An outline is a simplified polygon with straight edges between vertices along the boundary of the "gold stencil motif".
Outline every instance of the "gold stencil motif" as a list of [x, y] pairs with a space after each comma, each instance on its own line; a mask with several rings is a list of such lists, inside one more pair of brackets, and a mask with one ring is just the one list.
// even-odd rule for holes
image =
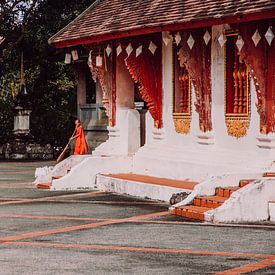
[[180, 117], [175, 117], [173, 118], [174, 122], [175, 129], [177, 133], [188, 134], [190, 132], [191, 124], [191, 117], [186, 117], [178, 118]]
[[248, 129], [250, 124], [250, 120], [246, 118], [238, 118], [226, 117], [226, 123], [228, 135], [231, 136], [238, 138], [240, 138], [246, 136], [247, 132]]

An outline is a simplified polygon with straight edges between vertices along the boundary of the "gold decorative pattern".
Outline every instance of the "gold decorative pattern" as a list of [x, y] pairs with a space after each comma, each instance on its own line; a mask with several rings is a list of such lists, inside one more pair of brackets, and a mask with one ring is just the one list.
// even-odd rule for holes
[[173, 118], [174, 122], [175, 130], [177, 133], [188, 134], [189, 134], [191, 126], [191, 117], [184, 117], [180, 116], [178, 117], [174, 115]]
[[[173, 69], [172, 73], [173, 83], [173, 96], [172, 100], [173, 104], [173, 118], [175, 130], [177, 133], [186, 134], [190, 134], [192, 115], [192, 102], [191, 83], [191, 79], [187, 72], [182, 76], [176, 79], [175, 74], [175, 62], [178, 58], [177, 57], [176, 48], [173, 44]], [[176, 90], [175, 80], [179, 81], [179, 84], [187, 85], [188, 89], [188, 93], [184, 98], [180, 98], [180, 100], [179, 104], [180, 108], [176, 111], [176, 94], [175, 96]], [[183, 87], [186, 89], [186, 86]]]
[[[251, 111], [251, 101], [250, 80], [250, 76], [247, 69], [244, 64], [240, 64], [241, 68], [232, 72], [234, 80], [234, 95], [233, 110], [230, 111], [226, 108], [228, 107], [227, 96], [228, 91], [227, 90], [227, 54], [226, 49], [227, 45], [224, 48], [224, 83], [225, 81], [224, 90], [224, 107], [225, 119], [227, 130], [228, 135], [233, 137], [240, 138], [246, 136], [248, 129], [250, 125]], [[226, 32], [226, 36], [237, 36], [239, 33], [233, 30], [229, 30]], [[234, 59], [239, 58], [237, 54]], [[242, 89], [243, 93], [239, 91]], [[236, 63], [236, 59], [234, 62]]]
[[240, 138], [246, 136], [247, 132], [248, 129], [250, 124], [250, 120], [246, 118], [227, 117], [226, 116], [226, 120], [227, 132], [229, 136], [234, 136], [232, 137]]

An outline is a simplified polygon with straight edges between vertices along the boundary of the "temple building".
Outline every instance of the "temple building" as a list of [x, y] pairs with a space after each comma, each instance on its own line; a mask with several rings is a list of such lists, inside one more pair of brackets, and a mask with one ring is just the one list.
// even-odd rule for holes
[[[95, 82], [96, 102], [108, 120], [108, 139], [96, 148], [92, 155], [71, 157], [46, 172], [42, 169], [35, 183], [40, 184], [50, 181], [52, 190], [85, 188], [93, 188], [168, 201], [174, 193], [185, 194], [179, 202], [171, 207], [171, 211], [177, 215], [216, 222], [233, 222], [275, 220], [275, 181], [274, 177], [275, 143], [275, 2], [268, 0], [245, 1], [213, 0], [209, 1], [187, 0], [149, 0], [145, 1], [115, 0], [97, 0], [76, 19], [48, 40], [51, 46], [65, 49], [67, 62], [78, 68], [78, 76], [82, 77], [78, 82], [78, 102], [85, 106], [87, 71]], [[51, 181], [56, 176], [62, 177]]]

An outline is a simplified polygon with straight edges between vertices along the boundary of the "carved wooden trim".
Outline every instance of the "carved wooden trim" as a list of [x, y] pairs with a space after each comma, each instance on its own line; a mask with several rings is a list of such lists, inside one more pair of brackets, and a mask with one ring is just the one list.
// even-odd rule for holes
[[[114, 68], [114, 61], [112, 57], [107, 58], [105, 53], [103, 57], [104, 61], [102, 67], [97, 67], [95, 61], [98, 54], [98, 49], [92, 49], [89, 56], [88, 65], [90, 69], [92, 76], [93, 80], [98, 82], [102, 91], [102, 104], [105, 109], [106, 115], [109, 119], [109, 125], [114, 127], [115, 123], [115, 109], [116, 101], [115, 103], [116, 97], [115, 93]], [[104, 46], [101, 47], [104, 48]]]
[[[205, 44], [203, 37], [206, 29], [197, 29], [186, 32], [182, 32], [181, 36], [182, 36], [181, 48], [178, 53], [179, 59], [181, 65], [185, 65], [191, 78], [195, 91], [196, 99], [195, 106], [196, 110], [199, 115], [199, 126], [201, 131], [204, 132], [211, 131], [212, 129], [211, 106], [212, 108], [211, 81], [211, 43]], [[190, 33], [195, 41], [194, 45], [192, 49], [190, 49], [186, 42], [188, 40]], [[211, 29], [208, 29], [209, 33], [211, 33]]]
[[[275, 102], [275, 94], [274, 90], [275, 76], [275, 69], [274, 62], [275, 54], [275, 45], [274, 40], [270, 46], [269, 46], [264, 36], [269, 26], [273, 26], [273, 30], [275, 30], [275, 25], [274, 21], [264, 20], [265, 21], [250, 22], [244, 23], [234, 26], [239, 32], [244, 42], [244, 46], [240, 52], [240, 56], [246, 63], [255, 85], [258, 101], [256, 106], [260, 117], [260, 132], [263, 134], [267, 134], [271, 132], [275, 132], [275, 120], [274, 116]], [[258, 28], [261, 38], [256, 48], [251, 38], [254, 33]]]
[[[135, 39], [131, 39], [131, 43], [134, 49], [138, 47], [141, 42], [143, 46], [144, 45], [142, 54], [137, 57], [135, 55], [135, 49], [125, 60], [125, 64], [131, 76], [135, 83], [139, 84], [139, 90], [142, 98], [147, 104], [148, 109], [154, 120], [154, 124], [156, 128], [163, 128], [162, 109], [162, 47], [161, 34], [157, 34], [149, 37], [139, 37]], [[149, 45], [151, 40], [157, 45], [157, 49], [154, 55], [147, 49]], [[126, 45], [130, 42], [126, 40], [123, 43], [125, 47]]]

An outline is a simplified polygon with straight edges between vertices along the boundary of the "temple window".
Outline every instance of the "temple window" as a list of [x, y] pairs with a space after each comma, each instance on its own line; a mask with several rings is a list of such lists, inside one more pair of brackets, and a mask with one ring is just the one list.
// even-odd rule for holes
[[190, 77], [186, 68], [183, 64], [181, 67], [179, 62], [177, 53], [179, 49], [175, 46], [173, 48], [173, 118], [176, 132], [179, 133], [187, 134], [190, 132], [191, 116], [192, 111], [191, 108], [191, 82]]
[[246, 65], [240, 57], [236, 42], [238, 38], [238, 33], [234, 32], [228, 32], [226, 35], [227, 39], [225, 49], [225, 115], [228, 135], [239, 138], [245, 136], [247, 132], [249, 126], [250, 114], [250, 96], [249, 75], [248, 70]]

